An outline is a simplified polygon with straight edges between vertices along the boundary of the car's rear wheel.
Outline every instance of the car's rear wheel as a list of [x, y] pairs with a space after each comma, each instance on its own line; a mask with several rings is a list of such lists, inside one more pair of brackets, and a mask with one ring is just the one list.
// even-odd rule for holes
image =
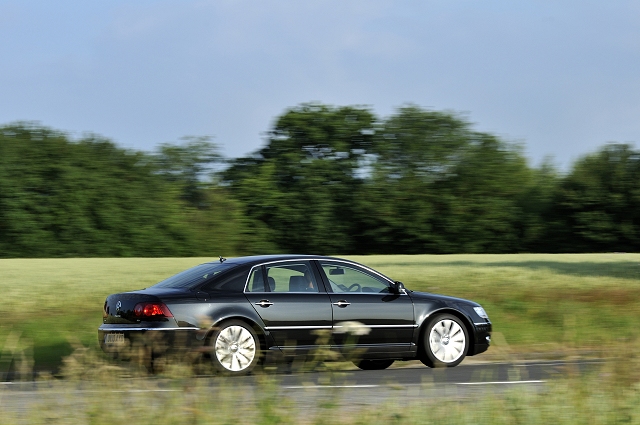
[[394, 362], [394, 360], [354, 360], [353, 363], [359, 368], [363, 370], [382, 370], [387, 368], [391, 366]]
[[439, 314], [432, 318], [424, 329], [422, 343], [420, 360], [429, 367], [452, 367], [458, 365], [465, 358], [469, 345], [469, 337], [465, 326], [459, 318], [450, 314]]
[[243, 375], [249, 373], [258, 363], [260, 356], [260, 342], [256, 333], [251, 326], [244, 322], [237, 320], [231, 320], [221, 324], [211, 337], [212, 351], [211, 359], [216, 370], [222, 373], [230, 375]]

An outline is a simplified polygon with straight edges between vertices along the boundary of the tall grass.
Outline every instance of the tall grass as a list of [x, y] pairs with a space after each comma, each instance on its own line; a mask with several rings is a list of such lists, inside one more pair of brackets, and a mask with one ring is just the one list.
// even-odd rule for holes
[[[0, 424], [110, 424], [114, 423], [195, 424], [338, 424], [353, 425], [376, 424], [597, 424], [640, 423], [640, 376], [639, 345], [635, 343], [598, 369], [583, 376], [570, 369], [564, 375], [540, 386], [484, 387], [480, 391], [464, 392], [455, 387], [428, 381], [417, 387], [407, 388], [392, 384], [366, 392], [345, 388], [314, 388], [290, 390], [282, 386], [277, 376], [266, 374], [256, 376], [253, 382], [231, 378], [217, 377], [213, 380], [194, 378], [190, 369], [178, 363], [170, 364], [161, 376], [152, 378], [138, 374], [136, 368], [115, 366], [93, 355], [91, 350], [79, 348], [66, 361], [63, 370], [64, 380], [41, 379], [36, 390], [33, 383], [25, 383], [23, 388], [0, 386]], [[326, 384], [333, 384], [330, 373]]]
[[[521, 254], [517, 255], [374, 256], [349, 257], [375, 268], [394, 279], [403, 281], [409, 289], [440, 293], [472, 299], [483, 304], [494, 324], [496, 346], [479, 357], [488, 359], [494, 356], [515, 355], [526, 356], [533, 352], [552, 357], [589, 352], [607, 356], [607, 351], [636, 336], [640, 327], [640, 254], [589, 254], [567, 255]], [[203, 258], [103, 259], [0, 259], [0, 347], [13, 341], [19, 336], [17, 345], [4, 349], [2, 356], [14, 359], [32, 352], [36, 369], [59, 365], [63, 357], [71, 353], [73, 341], [92, 348], [97, 345], [97, 328], [101, 322], [101, 310], [105, 297], [110, 293], [140, 289], [151, 285], [170, 275], [196, 264], [211, 260]]]

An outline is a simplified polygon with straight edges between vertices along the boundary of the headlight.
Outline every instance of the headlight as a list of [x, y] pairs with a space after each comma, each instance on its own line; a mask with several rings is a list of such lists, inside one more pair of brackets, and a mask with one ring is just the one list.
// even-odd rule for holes
[[475, 312], [482, 318], [488, 319], [488, 316], [484, 309], [481, 307], [474, 307]]

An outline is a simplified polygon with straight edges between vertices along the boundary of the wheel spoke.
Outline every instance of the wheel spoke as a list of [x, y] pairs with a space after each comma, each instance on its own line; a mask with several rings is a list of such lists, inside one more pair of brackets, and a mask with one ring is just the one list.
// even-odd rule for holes
[[248, 341], [252, 340], [253, 339], [251, 334], [247, 331], [243, 329], [238, 339], [238, 343], [239, 345], [243, 345]]
[[221, 364], [227, 368], [229, 368], [231, 367], [232, 355], [229, 353], [225, 353], [221, 356], [218, 356], [218, 358]]
[[237, 354], [237, 356], [239, 363], [243, 363], [243, 368], [251, 362], [252, 358], [252, 357], [247, 356], [244, 352], [239, 351]]
[[243, 369], [242, 365], [241, 365], [239, 357], [238, 358], [237, 353], [234, 353], [233, 355], [233, 359], [235, 362], [235, 364], [232, 364], [232, 368], [234, 371], [238, 371]]
[[465, 342], [464, 338], [458, 340], [452, 341], [453, 345], [461, 347], [464, 347], [465, 343]]
[[253, 351], [255, 348], [255, 344], [253, 340], [254, 339], [250, 339], [241, 344], [239, 344], [239, 349], [248, 349]]
[[455, 322], [451, 321], [449, 321], [448, 332], [446, 332], [450, 334], [454, 326]]

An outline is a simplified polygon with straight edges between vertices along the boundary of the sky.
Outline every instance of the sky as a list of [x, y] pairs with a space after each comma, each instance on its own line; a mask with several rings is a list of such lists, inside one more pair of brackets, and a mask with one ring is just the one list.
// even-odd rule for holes
[[18, 121], [33, 121], [80, 138], [87, 133], [99, 134], [126, 148], [150, 151], [161, 143], [177, 143], [183, 136], [212, 136], [226, 157], [242, 157], [262, 147], [275, 118], [300, 103], [317, 102], [336, 106], [361, 105], [383, 118], [409, 102], [428, 109], [456, 111], [472, 123], [474, 129], [493, 133], [508, 141], [522, 144], [532, 166], [537, 166], [548, 156], [560, 169], [567, 169], [576, 159], [612, 141], [640, 145], [640, 1], [541, 0], [334, 0], [242, 1], [143, 0], [73, 1], [0, 0], [0, 125]]

